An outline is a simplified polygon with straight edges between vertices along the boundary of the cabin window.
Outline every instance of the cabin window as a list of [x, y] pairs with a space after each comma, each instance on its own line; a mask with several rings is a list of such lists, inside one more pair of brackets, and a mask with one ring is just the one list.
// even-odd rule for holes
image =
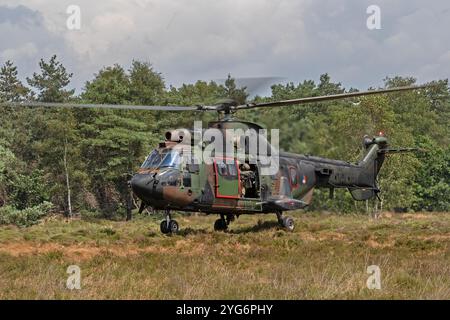
[[297, 175], [297, 171], [294, 167], [290, 167], [289, 170], [290, 180], [291, 186], [297, 186], [298, 182]]
[[191, 187], [191, 174], [186, 172], [183, 175], [183, 186], [186, 187]]
[[234, 163], [230, 164], [227, 164], [228, 171], [228, 175], [231, 177], [237, 177], [238, 173], [237, 172], [236, 164]]
[[223, 176], [227, 176], [228, 174], [227, 165], [224, 163], [217, 163], [217, 170], [219, 175]]
[[159, 166], [161, 168], [168, 168], [166, 167], [174, 168], [178, 168], [181, 163], [181, 156], [179, 152], [174, 150], [172, 150], [168, 153], [167, 153], [161, 162]]
[[161, 161], [161, 157], [159, 153], [155, 148], [148, 156], [142, 165], [141, 168], [148, 169], [153, 169], [157, 168]]
[[224, 162], [218, 162], [216, 163], [217, 167], [217, 171], [220, 176], [228, 177], [233, 178], [237, 178], [238, 174], [236, 163], [234, 162], [230, 164], [228, 164]]
[[200, 167], [199, 163], [201, 163], [201, 161], [196, 157], [195, 153], [194, 153], [190, 155], [190, 159], [185, 159], [189, 162], [187, 163], [186, 164], [186, 169], [189, 173], [193, 173], [196, 174], [200, 171]]

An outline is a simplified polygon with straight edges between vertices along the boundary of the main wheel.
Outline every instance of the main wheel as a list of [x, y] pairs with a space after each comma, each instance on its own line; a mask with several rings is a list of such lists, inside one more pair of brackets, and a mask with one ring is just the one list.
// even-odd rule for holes
[[227, 224], [225, 220], [220, 218], [221, 219], [217, 219], [214, 224], [214, 230], [217, 231], [223, 231], [227, 229]]
[[171, 220], [169, 224], [169, 231], [170, 233], [174, 233], [174, 234], [178, 232], [179, 230], [179, 225], [177, 221], [175, 220]]
[[293, 231], [295, 227], [294, 220], [292, 217], [287, 216], [282, 218], [283, 227], [288, 231]]
[[[162, 220], [164, 221], [161, 221], [160, 226], [160, 230], [163, 234], [167, 234], [169, 233], [169, 229], [167, 225], [167, 221], [166, 220]], [[170, 223], [169, 224], [170, 226]]]

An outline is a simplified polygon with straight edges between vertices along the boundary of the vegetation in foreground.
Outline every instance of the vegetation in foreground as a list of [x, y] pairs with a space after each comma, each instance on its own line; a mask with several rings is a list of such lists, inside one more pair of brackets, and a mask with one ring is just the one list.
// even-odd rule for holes
[[[278, 227], [274, 216], [241, 216], [227, 233], [214, 232], [212, 227], [215, 216], [175, 216], [183, 228], [179, 235], [164, 236], [159, 233], [160, 215], [140, 216], [129, 222], [118, 222], [85, 218], [80, 220], [65, 221], [59, 217], [51, 218], [40, 224], [24, 228], [13, 226], [0, 226], [0, 299], [286, 299], [450, 299], [450, 213], [383, 214], [379, 220], [360, 215], [332, 215], [297, 212], [293, 214], [296, 220], [296, 230], [291, 234]], [[66, 286], [68, 265], [78, 265], [81, 269], [81, 290], [68, 290]], [[370, 290], [366, 288], [367, 268], [372, 264], [381, 268], [381, 290]]]

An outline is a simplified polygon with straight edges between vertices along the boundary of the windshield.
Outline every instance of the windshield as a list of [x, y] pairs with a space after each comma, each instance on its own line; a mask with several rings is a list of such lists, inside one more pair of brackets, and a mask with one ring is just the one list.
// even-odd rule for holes
[[171, 150], [170, 152], [166, 154], [159, 166], [161, 168], [171, 167], [174, 168], [178, 168], [181, 162], [181, 156], [179, 152], [174, 150]]
[[161, 161], [161, 156], [157, 150], [155, 149], [149, 154], [147, 158], [142, 165], [141, 168], [149, 169], [153, 169], [158, 167], [158, 166]]

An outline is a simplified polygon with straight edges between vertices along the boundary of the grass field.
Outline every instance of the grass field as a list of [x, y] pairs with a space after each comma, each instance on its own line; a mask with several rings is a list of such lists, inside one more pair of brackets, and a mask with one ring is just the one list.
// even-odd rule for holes
[[[0, 225], [0, 299], [252, 299], [450, 299], [450, 213], [384, 214], [376, 220], [363, 216], [312, 214], [298, 212], [291, 215], [296, 218], [296, 230], [290, 234], [277, 226], [275, 216], [242, 216], [232, 224], [228, 233], [214, 232], [212, 227], [216, 216], [175, 216], [183, 228], [179, 235], [164, 236], [159, 233], [160, 216], [137, 217], [131, 222], [115, 222], [103, 220], [67, 220], [53, 218], [41, 224], [27, 228]], [[81, 290], [68, 290], [66, 286], [68, 265], [78, 265], [81, 269]], [[381, 290], [369, 290], [366, 286], [369, 265], [379, 265], [381, 272]]]

